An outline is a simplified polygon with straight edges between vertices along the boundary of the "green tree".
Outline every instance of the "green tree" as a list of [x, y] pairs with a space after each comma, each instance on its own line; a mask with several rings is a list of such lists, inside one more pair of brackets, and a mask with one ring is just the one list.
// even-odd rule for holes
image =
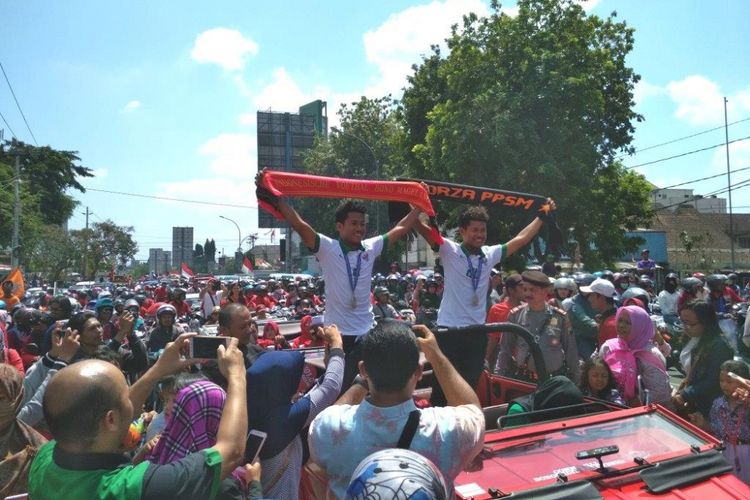
[[74, 230], [69, 233], [81, 255], [86, 255], [87, 268], [83, 271], [84, 276], [89, 277], [95, 276], [97, 272], [110, 270], [118, 265], [125, 265], [137, 253], [137, 245], [132, 236], [134, 230], [133, 226], [119, 226], [110, 220], [94, 223], [90, 229]]
[[[340, 127], [327, 138], [318, 137], [313, 148], [305, 154], [304, 164], [308, 172], [321, 175], [354, 179], [373, 179], [388, 180], [405, 175], [406, 139], [398, 104], [389, 96], [373, 99], [362, 97], [358, 102], [343, 105], [339, 111]], [[316, 199], [295, 199], [296, 207], [304, 218], [314, 224], [316, 230], [329, 234], [336, 234], [333, 213], [341, 200], [335, 199]], [[383, 202], [365, 202], [368, 209], [368, 233], [373, 236], [379, 230], [384, 234], [390, 227], [387, 211], [387, 204]], [[388, 250], [380, 259], [381, 263], [397, 260], [403, 249], [403, 243]]]
[[[22, 143], [8, 141], [0, 145], [0, 247], [10, 246], [13, 231], [14, 189], [16, 155], [18, 156], [20, 171], [21, 222], [20, 227], [20, 253], [22, 265], [27, 268], [32, 262], [32, 253], [39, 255], [39, 242], [50, 235], [49, 225], [61, 225], [69, 219], [77, 203], [73, 197], [65, 192], [70, 190], [85, 191], [79, 180], [94, 175], [90, 169], [79, 165], [80, 160], [75, 151], [58, 151], [47, 146], [37, 147]], [[49, 267], [45, 265], [44, 270], [50, 271]], [[37, 259], [33, 265], [39, 264]]]
[[49, 279], [53, 281], [59, 281], [64, 279], [68, 271], [74, 270], [80, 256], [79, 250], [69, 236], [61, 227], [54, 225], [44, 225], [35, 232], [36, 238], [25, 245], [26, 251], [25, 253], [27, 268], [36, 272], [42, 273]]
[[[448, 40], [449, 54], [444, 57], [437, 49], [415, 69], [404, 95], [403, 110], [410, 171], [417, 176], [542, 194], [556, 198], [561, 227], [574, 227], [576, 239], [582, 242], [583, 261], [592, 266], [616, 260], [635, 243], [624, 237], [624, 231], [650, 222], [648, 186], [642, 177], [623, 168], [616, 160], [617, 155], [631, 151], [633, 123], [642, 119], [632, 108], [634, 86], [640, 78], [624, 61], [634, 44], [633, 30], [615, 19], [615, 13], [605, 19], [587, 14], [573, 0], [519, 0], [519, 14], [514, 18], [501, 13], [498, 2], [492, 4], [494, 12], [486, 19], [469, 14]], [[499, 241], [514, 234], [529, 221], [496, 212], [489, 229], [490, 241]], [[439, 207], [442, 219], [454, 224], [449, 205]]]

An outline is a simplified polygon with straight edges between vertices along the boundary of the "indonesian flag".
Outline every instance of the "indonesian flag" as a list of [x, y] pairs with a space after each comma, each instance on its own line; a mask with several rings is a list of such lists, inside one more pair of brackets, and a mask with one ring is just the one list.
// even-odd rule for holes
[[23, 277], [20, 268], [16, 267], [6, 276], [3, 282], [8, 281], [13, 282], [13, 288], [11, 294], [15, 296], [20, 299], [22, 298], [25, 292], [25, 289]]
[[193, 277], [195, 273], [191, 270], [187, 264], [183, 262], [182, 264], [181, 262], [181, 276], [188, 279]]
[[243, 260], [242, 269], [242, 273], [247, 274], [251, 273], [253, 271], [253, 267], [252, 263], [247, 256], [244, 256]]

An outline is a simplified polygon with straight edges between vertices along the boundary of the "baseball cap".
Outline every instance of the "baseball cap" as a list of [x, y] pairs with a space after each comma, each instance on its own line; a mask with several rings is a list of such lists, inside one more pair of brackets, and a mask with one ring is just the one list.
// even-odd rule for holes
[[613, 284], [609, 281], [605, 279], [599, 278], [592, 282], [590, 286], [584, 286], [580, 287], [580, 291], [586, 294], [591, 293], [597, 293], [606, 297], [610, 298], [614, 296], [615, 292], [615, 288]]

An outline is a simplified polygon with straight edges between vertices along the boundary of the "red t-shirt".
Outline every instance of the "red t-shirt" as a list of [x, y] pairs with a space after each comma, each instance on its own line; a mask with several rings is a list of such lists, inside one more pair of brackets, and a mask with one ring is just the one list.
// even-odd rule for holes
[[174, 306], [177, 312], [177, 317], [180, 317], [188, 315], [191, 313], [191, 307], [187, 302], [183, 301], [178, 304], [175, 300], [169, 303]]
[[[512, 307], [509, 301], [506, 299], [501, 302], [492, 306], [489, 311], [487, 318], [487, 323], [493, 323], [506, 322]], [[488, 338], [499, 341], [501, 337], [501, 332], [492, 332], [488, 334]]]
[[598, 335], [598, 345], [600, 346], [606, 341], [617, 337], [616, 320], [616, 315], [612, 314], [602, 321], [599, 326]]

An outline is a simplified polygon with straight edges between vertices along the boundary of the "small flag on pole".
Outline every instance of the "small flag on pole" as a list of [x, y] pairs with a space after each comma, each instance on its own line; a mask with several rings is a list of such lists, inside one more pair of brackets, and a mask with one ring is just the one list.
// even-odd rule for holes
[[242, 273], [245, 274], [250, 274], [253, 270], [254, 269], [252, 263], [247, 256], [244, 256], [243, 260], [242, 269]]
[[188, 279], [192, 278], [194, 276], [194, 272], [191, 270], [187, 264], [183, 262], [181, 265], [181, 276]]

